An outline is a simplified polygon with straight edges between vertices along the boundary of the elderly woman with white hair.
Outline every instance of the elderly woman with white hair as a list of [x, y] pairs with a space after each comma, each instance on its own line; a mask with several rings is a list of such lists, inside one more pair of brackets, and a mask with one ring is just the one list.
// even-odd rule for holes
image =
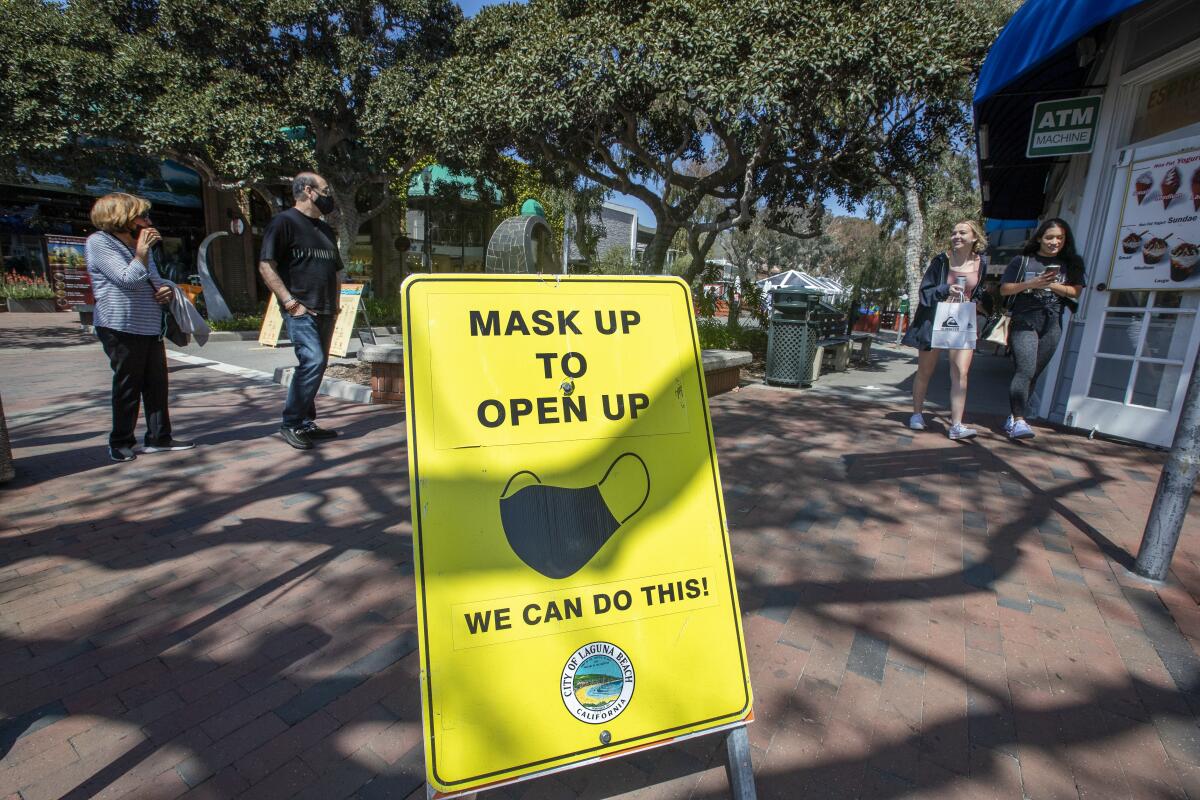
[[151, 249], [162, 240], [149, 218], [150, 202], [126, 193], [111, 193], [96, 200], [89, 217], [98, 231], [88, 237], [84, 254], [95, 297], [94, 327], [113, 368], [112, 403], [112, 428], [109, 438], [109, 457], [120, 463], [134, 460], [135, 431], [140, 405], [145, 406], [146, 424], [143, 452], [148, 453], [191, 449], [195, 443], [173, 439], [168, 410], [168, 374], [163, 340], [164, 326], [163, 307], [172, 302], [173, 286], [159, 275]]

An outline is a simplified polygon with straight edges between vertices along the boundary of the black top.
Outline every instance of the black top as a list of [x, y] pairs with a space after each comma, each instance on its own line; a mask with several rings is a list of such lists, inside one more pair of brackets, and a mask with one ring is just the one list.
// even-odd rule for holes
[[[1057, 256], [1049, 257], [1036, 254], [1027, 256], [1017, 256], [1008, 265], [1001, 279], [1001, 284], [1020, 283], [1043, 273], [1047, 268], [1058, 267], [1060, 276], [1059, 282], [1084, 287], [1085, 276], [1083, 266], [1078, 260], [1070, 261]], [[1047, 289], [1026, 290], [1014, 296], [1010, 307], [1012, 314], [1018, 314], [1043, 311], [1061, 315], [1063, 308], [1070, 306], [1074, 312], [1077, 303]]]
[[[938, 304], [950, 295], [949, 277], [950, 269], [950, 262], [945, 252], [941, 252], [932, 258], [923, 276], [919, 289], [918, 306], [908, 330], [903, 338], [901, 343], [923, 350], [930, 350], [933, 324]], [[972, 294], [966, 300], [978, 304], [986, 314], [990, 312], [992, 304], [991, 299], [984, 287], [988, 264], [987, 254], [979, 254], [979, 278]]]
[[318, 314], [334, 314], [339, 300], [337, 296], [337, 274], [342, 267], [336, 244], [336, 236], [330, 226], [322, 220], [310, 218], [293, 207], [273, 217], [263, 233], [260, 261], [274, 261], [279, 276], [292, 296], [310, 310]]

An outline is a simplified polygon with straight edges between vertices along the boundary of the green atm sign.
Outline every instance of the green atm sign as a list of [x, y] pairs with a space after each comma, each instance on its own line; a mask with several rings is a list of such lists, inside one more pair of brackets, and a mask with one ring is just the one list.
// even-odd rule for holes
[[1093, 148], [1101, 101], [1100, 95], [1042, 102], [1035, 104], [1026, 155], [1031, 158], [1090, 153]]

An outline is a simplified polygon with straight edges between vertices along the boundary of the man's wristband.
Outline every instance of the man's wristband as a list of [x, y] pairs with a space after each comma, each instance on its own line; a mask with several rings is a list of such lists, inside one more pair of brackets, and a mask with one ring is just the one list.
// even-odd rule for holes
[[294, 304], [298, 304], [298, 301], [294, 297], [290, 297], [282, 303], [285, 310], [290, 310]]

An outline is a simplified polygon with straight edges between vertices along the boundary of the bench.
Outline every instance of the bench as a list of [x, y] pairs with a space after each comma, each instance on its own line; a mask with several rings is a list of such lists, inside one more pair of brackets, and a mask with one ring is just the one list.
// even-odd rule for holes
[[707, 394], [711, 397], [732, 390], [740, 385], [740, 371], [742, 366], [752, 363], [752, 354], [747, 351], [717, 350], [702, 350], [702, 363], [704, 371]]
[[870, 362], [870, 350], [875, 337], [873, 333], [859, 332], [850, 334], [851, 342], [857, 346], [857, 351], [853, 356], [854, 360], [863, 365], [868, 365]]
[[357, 355], [358, 360], [371, 365], [371, 404], [398, 404], [403, 405], [405, 401], [404, 350], [403, 346], [398, 344], [361, 345]]

